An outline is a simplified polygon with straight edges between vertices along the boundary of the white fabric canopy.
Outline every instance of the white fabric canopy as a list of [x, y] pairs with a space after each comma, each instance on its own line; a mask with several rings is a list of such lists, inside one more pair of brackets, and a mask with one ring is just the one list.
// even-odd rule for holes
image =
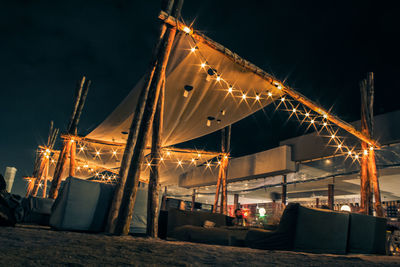
[[[190, 36], [179, 33], [175, 40], [166, 72], [166, 84], [164, 122], [162, 141], [163, 147], [180, 143], [203, 136], [223, 128], [244, 118], [271, 103], [272, 98], [267, 96], [267, 91], [273, 92], [276, 98], [280, 91], [274, 86], [253, 73], [245, 70], [220, 53], [203, 44], [199, 43], [195, 52], [191, 52], [191, 48], [196, 45]], [[86, 137], [94, 139], [122, 143], [126, 143], [127, 138], [134, 111], [137, 104], [139, 94], [144, 82], [142, 78], [120, 105], [111, 113], [107, 119], [103, 122]], [[211, 66], [225, 82], [216, 80], [217, 75], [210, 76], [206, 73]], [[192, 86], [193, 90], [189, 92], [187, 97], [184, 97], [185, 86]], [[213, 117], [211, 125], [207, 126], [207, 117]], [[233, 85], [233, 93], [228, 92], [229, 85]], [[202, 68], [200, 63], [208, 63], [208, 67]], [[242, 100], [242, 93], [246, 93], [246, 99]], [[256, 99], [257, 93], [261, 99]]]

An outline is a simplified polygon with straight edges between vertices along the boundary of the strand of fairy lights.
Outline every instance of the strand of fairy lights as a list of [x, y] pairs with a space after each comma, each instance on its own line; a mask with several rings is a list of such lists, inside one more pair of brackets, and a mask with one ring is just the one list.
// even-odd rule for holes
[[[200, 69], [210, 76], [215, 76], [214, 80], [220, 83], [224, 83], [227, 87], [226, 91], [233, 97], [246, 101], [253, 98], [255, 102], [257, 102], [263, 99], [270, 99], [274, 102], [279, 102], [276, 106], [276, 110], [283, 106], [283, 110], [290, 113], [289, 118], [294, 116], [299, 120], [301, 124], [305, 123], [309, 123], [308, 128], [312, 127], [317, 131], [318, 135], [328, 138], [328, 146], [336, 148], [335, 155], [344, 155], [353, 159], [353, 161], [359, 161], [363, 155], [368, 155], [369, 151], [375, 149], [371, 146], [365, 150], [358, 150], [355, 145], [352, 147], [345, 144], [345, 138], [337, 135], [338, 130], [333, 129], [333, 124], [329, 122], [328, 118], [329, 114], [325, 114], [321, 115], [307, 108], [301, 103], [292, 98], [283, 92], [279, 96], [279, 98], [274, 97], [274, 93], [268, 90], [263, 93], [258, 93], [252, 96], [247, 92], [241, 89], [237, 90], [229, 81], [222, 77], [222, 74], [218, 73], [214, 67], [210, 64], [208, 62], [200, 50], [198, 44], [194, 38], [190, 36], [193, 43], [191, 45], [190, 53], [197, 55], [200, 59]], [[283, 86], [280, 82], [276, 81], [272, 83], [279, 90], [283, 89]], [[194, 31], [189, 28], [184, 26], [183, 31], [189, 35]], [[326, 131], [329, 135], [321, 135], [321, 131]], [[293, 104], [294, 101], [296, 105]]]

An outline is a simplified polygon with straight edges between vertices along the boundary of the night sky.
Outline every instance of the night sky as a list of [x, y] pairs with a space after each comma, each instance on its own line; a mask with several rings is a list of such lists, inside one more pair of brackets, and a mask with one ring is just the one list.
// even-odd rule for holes
[[[157, 18], [160, 8], [160, 1], [75, 1], [0, 1], [0, 101], [0, 173], [4, 173], [5, 166], [15, 166], [18, 170], [14, 192], [23, 194], [25, 184], [21, 177], [32, 174], [35, 149], [46, 140], [50, 121], [54, 120], [55, 126], [64, 131], [72, 108], [73, 94], [76, 82], [82, 75], [86, 75], [92, 83], [79, 127], [79, 134], [84, 135], [94, 129], [121, 102], [145, 71], [151, 55], [151, 50], [157, 37], [159, 25]], [[295, 88], [302, 93], [327, 108], [333, 107], [333, 112], [346, 121], [358, 120], [360, 116], [359, 81], [370, 71], [375, 72], [375, 115], [400, 109], [400, 105], [396, 99], [400, 86], [397, 78], [400, 72], [399, 7], [388, 1], [214, 1], [185, 1], [182, 13], [184, 20], [189, 23], [195, 20], [194, 27]], [[286, 115], [274, 113], [269, 107], [232, 126], [232, 155], [241, 155], [257, 152], [278, 145], [278, 141], [305, 133], [293, 122], [286, 123]], [[194, 143], [204, 149], [218, 149], [218, 133]]]

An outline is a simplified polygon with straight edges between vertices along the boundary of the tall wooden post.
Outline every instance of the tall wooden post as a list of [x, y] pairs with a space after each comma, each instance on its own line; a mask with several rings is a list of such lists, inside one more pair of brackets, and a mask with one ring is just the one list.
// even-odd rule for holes
[[227, 214], [227, 187], [228, 157], [230, 149], [231, 127], [231, 125], [230, 125], [222, 129], [221, 130], [221, 150], [224, 155], [222, 160], [221, 161], [220, 169], [221, 171], [221, 192], [222, 190], [221, 198], [220, 213]]
[[164, 106], [165, 84], [165, 76], [164, 81], [161, 88], [153, 121], [152, 132], [151, 163], [148, 190], [147, 220], [147, 235], [152, 237], [157, 238], [158, 230], [159, 194], [160, 185], [159, 184], [159, 175], [161, 151], [161, 142], [163, 123]]
[[192, 194], [191, 210], [192, 211], [194, 211], [195, 203], [196, 194], [196, 190], [194, 188]]
[[[372, 186], [375, 199], [375, 205], [374, 205], [377, 216], [384, 216], [384, 214], [381, 202], [380, 190], [377, 170], [375, 156], [375, 152], [373, 148], [367, 150], [368, 154], [368, 160], [367, 158], [368, 166], [368, 174], [371, 186]], [[368, 75], [366, 85], [367, 85], [366, 92], [367, 97], [366, 108], [369, 111], [365, 114], [368, 115], [366, 119], [370, 137], [373, 137], [374, 125], [374, 114], [373, 110], [374, 96], [374, 75], [371, 71]]]
[[71, 143], [70, 154], [70, 161], [69, 172], [69, 176], [74, 177], [75, 177], [76, 159], [76, 143], [75, 141]]
[[328, 205], [329, 209], [333, 210], [334, 208], [334, 184], [328, 184]]
[[[128, 137], [120, 167], [118, 183], [117, 183], [107, 220], [105, 232], [114, 233], [116, 226], [122, 200], [130, 166], [140, 127], [149, 93], [150, 88], [156, 68], [158, 61], [158, 57], [165, 35], [167, 28], [166, 23], [161, 23], [159, 38], [153, 49], [152, 57], [146, 74], [143, 88], [141, 90], [138, 101], [131, 124]], [[163, 1], [162, 6], [168, 14], [172, 11], [174, 0], [168, 0], [167, 2]]]
[[[215, 213], [217, 212], [218, 203], [219, 199], [219, 194], [221, 189], [222, 175], [222, 160], [219, 169], [218, 177], [216, 187], [216, 193], [215, 195], [213, 208], [212, 212]], [[223, 207], [220, 207], [220, 211], [222, 208]]]
[[[362, 142], [363, 155], [361, 161], [361, 193], [360, 191], [361, 199], [361, 212], [372, 215], [372, 189], [375, 197], [375, 211], [378, 216], [383, 216], [383, 209], [381, 204], [381, 200], [379, 184], [375, 158], [375, 153], [373, 149], [371, 150], [367, 143]], [[373, 123], [374, 119], [373, 114], [374, 88], [374, 77], [372, 72], [368, 74], [367, 78], [360, 82], [361, 102], [361, 129], [362, 133], [369, 137], [373, 137]]]
[[[143, 160], [143, 153], [145, 145], [146, 144], [150, 126], [153, 119], [161, 87], [165, 76], [165, 72], [173, 42], [175, 37], [176, 29], [168, 26], [164, 39], [160, 48], [157, 65], [149, 90], [145, 108], [143, 114], [139, 129], [128, 173], [118, 218], [114, 233], [117, 234], [128, 234], [134, 206], [139, 179], [140, 170]], [[184, 0], [179, 0], [175, 5], [173, 16], [180, 15], [180, 10]]]
[[47, 197], [47, 186], [48, 176], [50, 161], [47, 161], [47, 164], [46, 164], [43, 176], [43, 184], [42, 193], [42, 197], [45, 198]]
[[281, 196], [282, 204], [286, 205], [287, 197], [287, 177], [288, 176], [284, 175], [282, 177], [283, 181], [282, 179], [282, 192]]
[[[57, 198], [59, 189], [61, 184], [62, 175], [65, 171], [68, 158], [73, 159], [73, 162], [70, 162], [70, 167], [72, 166], [72, 170], [70, 169], [70, 173], [74, 174], [75, 170], [75, 154], [70, 153], [75, 153], [76, 149], [76, 144], [73, 143], [76, 142], [72, 139], [70, 140], [66, 140], [64, 141], [62, 150], [59, 156], [53, 176], [51, 186], [49, 192], [49, 198], [53, 199]], [[91, 82], [89, 79], [88, 82], [84, 76], [83, 76], [76, 88], [73, 108], [67, 130], [67, 134], [76, 135], [77, 133], [77, 128], [84, 105], [88, 92]]]

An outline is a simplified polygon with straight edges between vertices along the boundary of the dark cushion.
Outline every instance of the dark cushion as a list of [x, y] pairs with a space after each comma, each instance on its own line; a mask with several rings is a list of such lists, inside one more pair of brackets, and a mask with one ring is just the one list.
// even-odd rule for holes
[[376, 254], [386, 254], [386, 226], [387, 222], [386, 218], [377, 217], [353, 213], [350, 213], [350, 220], [349, 233], [348, 252], [351, 253]]
[[49, 225], [49, 221], [52, 208], [52, 207], [54, 203], [54, 199], [47, 198], [29, 197], [30, 198], [26, 199], [27, 203], [25, 212], [24, 222], [31, 223], [35, 223], [41, 225]]
[[187, 225], [177, 227], [170, 233], [170, 237], [183, 241], [186, 241], [200, 243], [220, 245], [240, 246], [244, 246], [244, 242], [248, 229], [236, 229], [216, 227], [210, 228], [206, 228], [199, 226]]
[[349, 213], [344, 213], [334, 212], [329, 210], [311, 209], [300, 206], [298, 210], [298, 214], [295, 238], [294, 246], [294, 250], [317, 253], [323, 253], [346, 254], [347, 241], [349, 222]]
[[168, 212], [168, 216], [167, 237], [173, 232], [175, 228], [186, 225], [199, 226], [203, 226], [206, 220], [214, 222], [216, 227], [226, 226], [226, 216], [222, 214], [214, 213], [199, 211], [190, 211], [175, 209], [169, 209]]
[[279, 249], [284, 250], [288, 250], [293, 248], [294, 237], [295, 235], [297, 218], [298, 214], [298, 210], [300, 205], [297, 203], [290, 203], [285, 209], [281, 218], [280, 223], [277, 230], [273, 231], [261, 229], [255, 229], [249, 230], [246, 236], [245, 241], [246, 245], [252, 248], [271, 250]]

